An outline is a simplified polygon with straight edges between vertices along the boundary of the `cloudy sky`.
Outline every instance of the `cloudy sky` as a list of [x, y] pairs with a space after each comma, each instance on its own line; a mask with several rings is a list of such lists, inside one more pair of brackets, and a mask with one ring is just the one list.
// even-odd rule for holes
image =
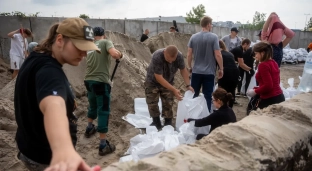
[[187, 11], [188, 13], [193, 6], [197, 6], [199, 4], [203, 4], [206, 9], [206, 14], [212, 17], [216, 21], [239, 21], [245, 24], [249, 19], [250, 23], [256, 10], [262, 13], [267, 13], [267, 17], [272, 11], [276, 12], [287, 27], [294, 29], [303, 29], [305, 24], [306, 18], [305, 14], [309, 14], [308, 19], [312, 16], [311, 0], [245, 0], [192, 0], [0, 0], [0, 12], [4, 12], [19, 11], [27, 13], [25, 14], [40, 12], [39, 16], [51, 17], [52, 15], [70, 17], [76, 17], [82, 14], [86, 14], [93, 18], [112, 18], [117, 19], [130, 18], [139, 18], [165, 16], [185, 16]]

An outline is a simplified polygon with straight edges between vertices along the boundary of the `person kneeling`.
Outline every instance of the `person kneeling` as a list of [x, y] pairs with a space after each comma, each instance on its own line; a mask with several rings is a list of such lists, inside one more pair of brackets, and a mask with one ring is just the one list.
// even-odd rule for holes
[[[186, 121], [188, 122], [195, 121], [195, 127], [201, 127], [211, 125], [210, 132], [208, 133], [211, 133], [216, 128], [226, 124], [236, 122], [236, 116], [232, 109], [228, 106], [228, 102], [232, 99], [232, 94], [221, 88], [218, 88], [214, 93], [213, 91], [212, 97], [213, 105], [219, 110], [214, 110], [214, 112], [208, 116], [204, 118], [200, 119], [196, 119], [190, 118]], [[196, 138], [198, 140], [202, 139], [202, 138], [207, 135], [203, 134], [198, 134]]]

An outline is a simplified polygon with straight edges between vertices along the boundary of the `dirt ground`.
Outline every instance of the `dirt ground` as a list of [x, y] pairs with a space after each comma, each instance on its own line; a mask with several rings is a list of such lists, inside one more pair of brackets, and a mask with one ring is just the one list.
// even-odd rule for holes
[[[99, 165], [104, 168], [110, 164], [119, 160], [129, 147], [129, 139], [138, 134], [139, 130], [122, 120], [121, 117], [129, 113], [134, 113], [134, 98], [140, 97], [144, 97], [144, 81], [146, 73], [146, 69], [151, 58], [151, 51], [174, 43], [186, 58], [186, 46], [190, 35], [164, 33], [152, 38], [145, 43], [138, 42], [134, 39], [120, 33], [112, 32], [106, 32], [107, 36], [113, 41], [116, 47], [129, 57], [120, 63], [114, 81], [114, 85], [112, 89], [111, 110], [111, 115], [109, 123], [109, 132], [107, 136], [108, 140], [116, 145], [117, 149], [114, 153], [101, 158], [97, 153], [98, 143], [98, 136], [94, 136], [88, 139], [83, 136], [87, 122], [87, 112], [88, 102], [86, 96], [86, 91], [83, 85], [83, 79], [85, 71], [85, 61], [83, 61], [79, 67], [72, 67], [67, 65], [63, 67], [66, 74], [70, 82], [74, 88], [75, 93], [77, 97], [78, 108], [75, 112], [78, 118], [78, 143], [76, 148], [89, 165]], [[6, 70], [10, 67], [0, 59], [0, 171], [5, 170], [20, 171], [26, 169], [15, 157], [17, 153], [16, 147], [14, 139], [17, 126], [16, 125], [14, 115], [14, 107], [13, 98], [15, 81], [11, 81], [11, 74]], [[295, 78], [295, 87], [299, 82], [298, 76], [302, 75], [303, 64], [297, 65], [282, 65], [281, 70], [281, 80], [286, 88], [288, 87], [287, 78]], [[241, 97], [236, 100], [241, 104], [233, 107], [238, 120], [245, 118], [248, 99]], [[178, 72], [175, 86], [178, 86], [183, 80]], [[112, 72], [115, 62], [112, 62], [111, 70]], [[175, 112], [178, 106], [175, 103], [174, 110]], [[182, 93], [185, 90], [181, 89]]]

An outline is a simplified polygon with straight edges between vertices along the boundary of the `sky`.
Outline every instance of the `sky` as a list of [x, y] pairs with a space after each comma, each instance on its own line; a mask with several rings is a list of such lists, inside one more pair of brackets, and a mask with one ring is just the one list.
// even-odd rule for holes
[[206, 11], [206, 15], [212, 17], [214, 21], [239, 21], [242, 23], [251, 22], [256, 11], [267, 14], [268, 17], [271, 12], [276, 12], [279, 16], [281, 20], [288, 28], [295, 29], [303, 29], [305, 25], [306, 19], [312, 17], [312, 11], [311, 0], [256, 0], [213, 0], [215, 1], [207, 0], [0, 0], [0, 12], [6, 12], [19, 11], [28, 14], [39, 12], [39, 16], [50, 17], [54, 16], [59, 17], [77, 17], [81, 14], [86, 14], [93, 18], [127, 19], [166, 16], [184, 16], [194, 7], [200, 4], [204, 4]]

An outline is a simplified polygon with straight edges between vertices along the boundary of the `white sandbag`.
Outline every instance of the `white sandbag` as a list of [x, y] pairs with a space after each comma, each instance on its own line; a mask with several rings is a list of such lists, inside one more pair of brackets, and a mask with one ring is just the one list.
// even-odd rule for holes
[[290, 87], [289, 86], [286, 90], [289, 94], [289, 98], [291, 98], [296, 95], [300, 93], [300, 91], [295, 88], [294, 87], [294, 78], [289, 78], [288, 81], [288, 83]]
[[245, 90], [246, 82], [246, 73], [244, 72], [243, 80], [242, 81], [242, 85], [240, 91], [241, 94], [246, 94]]
[[[182, 101], [179, 101], [178, 106], [176, 122], [176, 128], [180, 128], [186, 121], [189, 118], [198, 119], [206, 117], [210, 114], [208, 110], [207, 104], [204, 95], [201, 93], [198, 97], [194, 98], [193, 99], [194, 94], [190, 91], [186, 91], [184, 97]], [[206, 126], [204, 127], [196, 128], [195, 133], [196, 134], [208, 134], [210, 129], [210, 126]]]
[[[257, 86], [256, 81], [255, 74], [256, 76], [257, 70], [255, 70], [255, 73], [251, 78], [247, 91], [250, 89], [252, 89]], [[250, 101], [251, 97], [247, 96]]]
[[151, 117], [147, 117], [143, 115], [137, 114], [127, 114], [127, 115], [122, 117], [122, 119], [128, 122], [136, 128], [145, 128], [151, 124], [152, 123], [152, 119]]
[[[148, 107], [146, 102], [146, 98], [135, 98], [134, 101], [134, 107], [135, 113], [136, 115], [140, 115], [148, 117], [150, 117], [149, 110], [148, 112]], [[158, 104], [160, 112], [161, 114], [162, 109], [162, 105], [161, 100], [160, 98]]]

